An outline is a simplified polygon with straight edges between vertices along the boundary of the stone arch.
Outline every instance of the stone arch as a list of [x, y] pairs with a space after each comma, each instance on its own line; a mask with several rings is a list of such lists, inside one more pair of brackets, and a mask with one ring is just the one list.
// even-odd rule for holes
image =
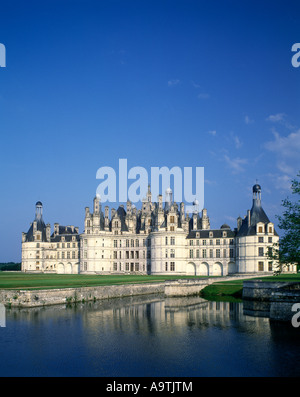
[[62, 263], [58, 263], [57, 266], [57, 273], [60, 274], [64, 274], [65, 272], [64, 264]]
[[69, 261], [65, 266], [65, 274], [72, 274], [72, 265]]
[[218, 262], [215, 262], [213, 265], [213, 275], [216, 276], [222, 276], [223, 274], [223, 267], [222, 263]]
[[199, 275], [204, 276], [208, 276], [209, 274], [209, 267], [208, 263], [204, 262], [202, 262], [199, 267]]
[[196, 267], [195, 263], [191, 262], [189, 262], [186, 267], [186, 274], [189, 275], [196, 275]]

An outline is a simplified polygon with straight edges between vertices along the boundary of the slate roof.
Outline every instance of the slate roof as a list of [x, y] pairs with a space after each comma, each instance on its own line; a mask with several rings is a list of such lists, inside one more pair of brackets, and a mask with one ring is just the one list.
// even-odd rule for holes
[[[37, 225], [37, 231], [41, 231], [42, 233], [42, 239], [39, 241], [46, 241], [46, 226], [42, 218], [41, 218], [37, 220], [36, 219]], [[32, 242], [34, 241], [33, 230], [33, 223], [32, 223], [26, 235], [26, 242]]]
[[[241, 237], [255, 235], [256, 233], [256, 225], [261, 222], [265, 224], [265, 225], [269, 223], [270, 221], [263, 209], [261, 205], [261, 200], [259, 199], [253, 199], [253, 203], [252, 207], [250, 211], [250, 226], [248, 226], [248, 215], [242, 220], [242, 224], [237, 234], [237, 237]], [[276, 231], [274, 229], [274, 235], [278, 235]]]

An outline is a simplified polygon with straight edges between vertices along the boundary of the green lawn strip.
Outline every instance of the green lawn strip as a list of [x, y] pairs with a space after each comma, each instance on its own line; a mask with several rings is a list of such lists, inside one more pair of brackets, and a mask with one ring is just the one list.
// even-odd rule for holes
[[173, 276], [121, 275], [68, 275], [46, 274], [8, 273], [0, 272], [0, 289], [43, 289], [83, 287], [107, 285], [134, 284], [140, 283], [163, 282], [169, 280], [196, 278], [192, 276]]
[[242, 296], [243, 285], [243, 281], [250, 281], [261, 280], [265, 282], [300, 282], [300, 274], [283, 274], [276, 276], [268, 276], [253, 278], [247, 278], [239, 280], [223, 281], [219, 281], [212, 284], [204, 288], [201, 292], [201, 296], [207, 299], [211, 299], [219, 297], [228, 297], [241, 298]]

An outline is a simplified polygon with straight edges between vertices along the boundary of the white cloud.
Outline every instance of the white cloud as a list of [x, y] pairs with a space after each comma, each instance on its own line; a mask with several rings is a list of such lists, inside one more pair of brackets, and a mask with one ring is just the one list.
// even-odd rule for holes
[[283, 113], [276, 113], [278, 114], [268, 116], [266, 120], [268, 121], [275, 122], [283, 121], [285, 116], [285, 114]]
[[168, 82], [168, 86], [170, 87], [178, 85], [180, 82], [180, 80], [178, 79], [172, 79], [174, 80], [169, 80]]
[[201, 88], [201, 86], [193, 81], [192, 80], [192, 85], [196, 88]]
[[236, 149], [237, 149], [241, 148], [243, 144], [238, 136], [231, 132], [230, 135], [231, 138], [234, 142]]
[[209, 94], [205, 93], [201, 93], [196, 96], [200, 99], [207, 99], [211, 96]]
[[246, 115], [245, 118], [245, 122], [246, 124], [250, 124], [254, 122], [254, 120], [250, 119], [250, 117]]
[[216, 182], [208, 179], [205, 179], [204, 183], [205, 181], [205, 184], [212, 185], [216, 185]]
[[291, 187], [291, 177], [287, 175], [277, 174], [269, 174], [268, 176], [273, 182], [273, 186], [278, 190], [286, 191], [290, 191]]
[[277, 132], [273, 130], [274, 140], [272, 141], [266, 142], [265, 146], [267, 150], [275, 153], [282, 158], [289, 158], [291, 157], [299, 159], [300, 147], [300, 129], [296, 132], [291, 133], [287, 136], [282, 136]]
[[217, 133], [216, 130], [212, 130], [207, 132], [209, 133], [209, 134], [213, 136], [216, 136]]
[[291, 181], [296, 175], [300, 168], [300, 130], [291, 133], [286, 136], [282, 136], [277, 132], [273, 130], [274, 139], [271, 141], [265, 143], [265, 148], [274, 155], [274, 164], [280, 173], [276, 173], [271, 175], [274, 185], [277, 189], [286, 190], [290, 190], [291, 185]]
[[227, 164], [234, 174], [240, 173], [244, 171], [244, 168], [241, 166], [248, 163], [247, 159], [240, 158], [230, 159], [229, 156], [225, 155], [224, 154], [224, 159]]

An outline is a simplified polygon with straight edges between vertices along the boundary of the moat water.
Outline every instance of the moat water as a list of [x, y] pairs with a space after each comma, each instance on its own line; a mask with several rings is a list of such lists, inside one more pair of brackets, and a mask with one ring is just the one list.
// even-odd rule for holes
[[79, 304], [68, 307], [64, 305], [25, 309], [6, 309], [6, 326], [0, 328], [0, 376], [43, 377], [51, 376], [58, 377], [235, 377], [263, 377], [300, 376], [300, 328], [295, 328], [289, 323], [278, 323], [245, 310], [243, 303], [209, 302], [197, 297], [183, 298], [165, 298], [161, 296], [150, 295], [148, 296], [127, 298]]

